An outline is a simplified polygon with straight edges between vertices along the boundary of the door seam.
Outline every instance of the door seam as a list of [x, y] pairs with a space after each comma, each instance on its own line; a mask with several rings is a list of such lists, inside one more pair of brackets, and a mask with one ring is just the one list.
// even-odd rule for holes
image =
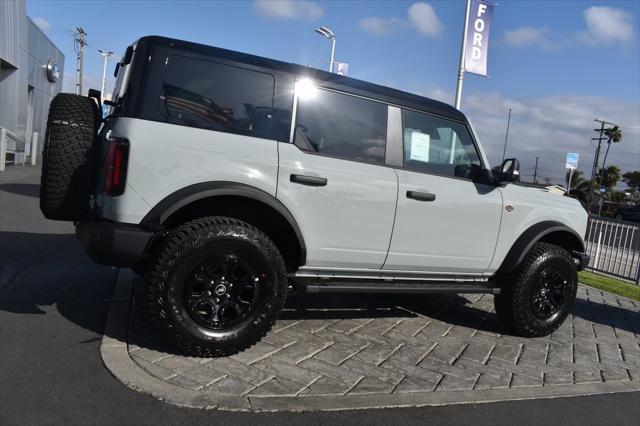
[[396, 177], [396, 199], [391, 233], [388, 246], [387, 252], [384, 260], [382, 264], [379, 269], [382, 270], [384, 267], [388, 258], [395, 228], [395, 223], [398, 209], [399, 193], [399, 177], [397, 172], [394, 168], [393, 170]]

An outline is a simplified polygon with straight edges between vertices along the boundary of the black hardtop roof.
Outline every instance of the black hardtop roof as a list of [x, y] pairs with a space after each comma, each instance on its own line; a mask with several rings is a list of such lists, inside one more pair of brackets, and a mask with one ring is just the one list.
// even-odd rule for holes
[[138, 42], [145, 42], [151, 45], [160, 45], [190, 51], [204, 55], [279, 71], [291, 73], [297, 76], [306, 76], [316, 81], [327, 83], [333, 86], [340, 86], [351, 89], [355, 94], [366, 95], [375, 99], [406, 107], [424, 111], [463, 122], [467, 121], [465, 114], [448, 104], [418, 95], [360, 80], [300, 65], [211, 46], [175, 39], [159, 36], [146, 36], [139, 39]]

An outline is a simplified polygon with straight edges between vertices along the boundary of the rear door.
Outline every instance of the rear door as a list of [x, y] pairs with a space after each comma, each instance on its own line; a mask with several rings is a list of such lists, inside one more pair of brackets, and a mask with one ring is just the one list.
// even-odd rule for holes
[[411, 270], [450, 274], [480, 274], [487, 269], [492, 259], [500, 227], [502, 207], [502, 196], [496, 187], [475, 183], [471, 178], [483, 165], [467, 127], [461, 123], [409, 110], [402, 110], [403, 150], [403, 168], [398, 170], [399, 189], [396, 219], [388, 257], [383, 269], [394, 270]]
[[308, 80], [296, 83], [294, 115], [295, 126], [292, 130], [291, 143], [279, 143], [279, 170], [277, 196], [291, 211], [302, 231], [307, 249], [307, 266], [327, 269], [381, 268], [386, 256], [391, 236], [397, 196], [397, 176], [393, 169], [385, 166], [387, 127], [387, 106], [383, 103], [315, 86]]

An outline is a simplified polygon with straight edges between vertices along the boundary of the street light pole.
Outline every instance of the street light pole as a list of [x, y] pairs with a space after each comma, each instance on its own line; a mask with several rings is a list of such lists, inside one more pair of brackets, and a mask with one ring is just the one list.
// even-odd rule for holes
[[321, 26], [314, 31], [332, 41], [332, 45], [331, 50], [329, 66], [329, 72], [333, 72], [334, 56], [335, 52], [336, 38], [333, 32], [327, 27]]
[[332, 37], [332, 45], [330, 59], [329, 72], [333, 72], [334, 57], [336, 41], [335, 37]]
[[104, 57], [103, 76], [102, 80], [101, 95], [101, 99], [104, 100], [104, 94], [106, 87], [106, 71], [108, 58], [114, 54], [114, 52], [110, 51], [105, 51], [101, 49], [99, 49], [100, 54]]

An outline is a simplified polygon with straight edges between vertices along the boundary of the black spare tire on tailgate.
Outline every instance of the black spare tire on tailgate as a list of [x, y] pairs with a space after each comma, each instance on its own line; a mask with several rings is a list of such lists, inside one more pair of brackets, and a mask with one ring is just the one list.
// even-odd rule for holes
[[101, 119], [97, 103], [91, 98], [71, 94], [61, 93], [54, 98], [50, 106], [45, 137], [40, 192], [40, 208], [46, 218], [55, 220], [74, 221], [86, 218], [89, 210], [89, 198], [95, 182], [99, 152], [97, 134]]

